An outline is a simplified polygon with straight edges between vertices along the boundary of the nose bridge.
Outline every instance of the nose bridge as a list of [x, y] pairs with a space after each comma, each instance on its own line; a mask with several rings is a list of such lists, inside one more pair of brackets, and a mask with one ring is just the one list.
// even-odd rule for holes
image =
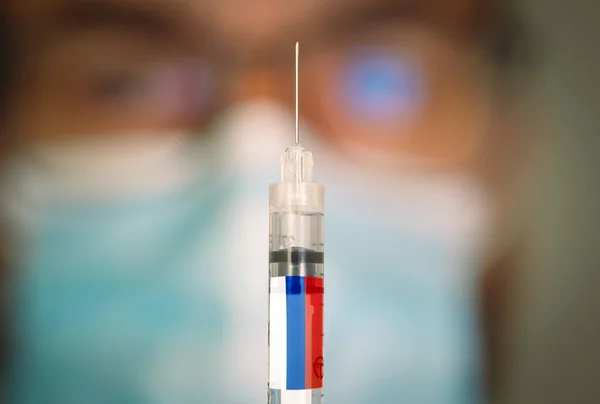
[[240, 103], [246, 103], [258, 99], [266, 99], [282, 103], [286, 102], [286, 92], [282, 83], [282, 74], [272, 67], [261, 65], [256, 65], [245, 69], [237, 75], [230, 84], [231, 94], [231, 101], [233, 104]]

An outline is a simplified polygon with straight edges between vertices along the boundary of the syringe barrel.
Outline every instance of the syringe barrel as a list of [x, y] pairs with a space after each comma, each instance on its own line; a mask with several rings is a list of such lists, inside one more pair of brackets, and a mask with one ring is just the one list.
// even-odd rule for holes
[[323, 373], [324, 369], [323, 346], [324, 241], [324, 187], [316, 182], [284, 181], [280, 183], [272, 184], [270, 188], [269, 297], [269, 404], [323, 404]]
[[323, 226], [324, 206], [324, 189], [322, 185], [314, 182], [310, 183], [303, 183], [284, 182], [270, 185], [270, 251], [286, 250], [294, 247], [312, 250], [319, 252], [324, 252], [324, 230]]

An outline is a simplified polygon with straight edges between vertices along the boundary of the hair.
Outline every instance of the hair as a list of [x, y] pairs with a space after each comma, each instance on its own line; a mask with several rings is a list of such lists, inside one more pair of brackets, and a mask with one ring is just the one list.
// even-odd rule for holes
[[14, 43], [6, 14], [1, 8], [0, 11], [0, 124], [5, 122], [10, 91], [14, 71], [14, 67], [16, 60]]

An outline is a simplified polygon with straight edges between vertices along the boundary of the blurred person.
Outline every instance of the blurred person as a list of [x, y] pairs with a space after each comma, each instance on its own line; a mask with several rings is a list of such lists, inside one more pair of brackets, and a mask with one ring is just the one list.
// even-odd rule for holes
[[315, 153], [317, 179], [327, 186], [326, 238], [327, 274], [325, 347], [327, 400], [346, 403], [477, 403], [483, 400], [479, 293], [485, 252], [492, 243], [499, 202], [511, 173], [500, 162], [515, 141], [514, 118], [506, 102], [497, 55], [495, 29], [501, 16], [494, 3], [483, 1], [393, 1], [389, 0], [269, 1], [117, 1], [22, 0], [9, 2], [10, 25], [18, 58], [11, 87], [3, 174], [3, 224], [10, 271], [9, 304], [11, 339], [5, 381], [8, 401], [16, 403], [251, 403], [265, 401], [267, 370], [267, 183], [277, 180], [281, 153], [293, 142], [293, 43], [301, 41], [301, 108], [305, 130], [301, 141]]

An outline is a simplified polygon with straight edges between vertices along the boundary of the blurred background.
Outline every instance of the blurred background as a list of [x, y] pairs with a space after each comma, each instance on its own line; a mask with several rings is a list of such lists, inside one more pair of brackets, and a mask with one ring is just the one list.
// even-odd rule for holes
[[600, 402], [598, 386], [600, 328], [595, 289], [600, 261], [597, 238], [599, 198], [596, 151], [597, 59], [592, 42], [596, 20], [592, 2], [565, 5], [558, 1], [430, 0], [180, 0], [4, 0], [0, 22], [0, 403], [251, 403], [267, 401], [268, 184], [279, 180], [280, 156], [294, 140], [294, 43], [300, 41], [300, 114], [302, 144], [314, 153], [316, 179], [326, 187], [325, 395], [330, 403], [403, 403], [426, 404]]

